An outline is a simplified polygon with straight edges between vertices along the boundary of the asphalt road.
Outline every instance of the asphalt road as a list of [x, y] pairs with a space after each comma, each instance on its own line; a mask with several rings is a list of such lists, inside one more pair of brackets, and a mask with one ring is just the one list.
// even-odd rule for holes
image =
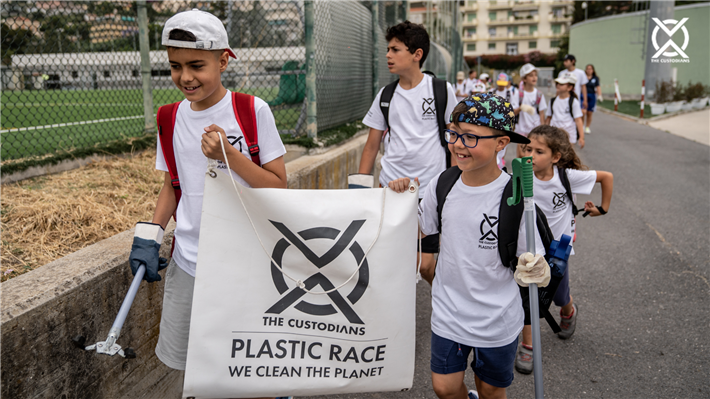
[[[580, 155], [590, 169], [610, 171], [615, 175], [614, 193], [609, 213], [602, 217], [578, 219], [578, 239], [574, 247], [577, 253], [570, 262], [571, 293], [580, 309], [576, 334], [567, 341], [558, 339], [543, 320], [542, 331], [544, 385], [546, 398], [710, 398], [710, 177], [710, 147], [611, 115], [596, 113], [593, 125], [594, 129]], [[417, 290], [417, 338], [414, 386], [409, 392], [360, 394], [329, 396], [336, 398], [436, 398], [431, 386], [429, 363], [429, 347], [430, 287], [421, 281]], [[534, 398], [533, 376], [516, 373], [515, 379], [508, 391], [508, 398]], [[591, 196], [578, 196], [578, 204], [588, 200], [600, 203], [600, 192], [598, 184]], [[473, 375], [469, 368], [465, 381], [473, 388]], [[557, 308], [553, 304], [552, 313], [557, 314]]]

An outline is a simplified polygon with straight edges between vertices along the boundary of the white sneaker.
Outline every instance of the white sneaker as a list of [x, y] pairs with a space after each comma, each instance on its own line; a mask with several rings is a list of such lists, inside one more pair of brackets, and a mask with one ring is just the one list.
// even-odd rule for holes
[[586, 127], [585, 130], [585, 134], [591, 134], [591, 130], [590, 127]]
[[468, 394], [468, 398], [471, 399], [479, 399], [479, 397], [477, 391], [473, 390], [469, 390]]

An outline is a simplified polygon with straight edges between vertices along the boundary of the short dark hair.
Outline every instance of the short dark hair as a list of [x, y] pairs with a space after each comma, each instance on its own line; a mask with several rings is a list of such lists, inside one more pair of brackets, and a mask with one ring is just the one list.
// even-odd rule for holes
[[422, 49], [423, 53], [422, 57], [419, 62], [420, 66], [421, 67], [425, 61], [429, 52], [430, 46], [430, 41], [428, 33], [423, 25], [413, 23], [407, 20], [396, 25], [389, 27], [387, 31], [386, 38], [388, 42], [395, 38], [402, 42], [406, 46], [411, 54], [415, 53], [417, 49]]

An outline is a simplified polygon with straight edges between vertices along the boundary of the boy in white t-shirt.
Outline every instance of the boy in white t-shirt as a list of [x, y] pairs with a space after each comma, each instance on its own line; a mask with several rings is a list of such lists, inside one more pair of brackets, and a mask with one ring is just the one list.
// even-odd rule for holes
[[[432, 179], [446, 168], [446, 150], [442, 147], [437, 119], [437, 112], [445, 112], [443, 120], [448, 121], [454, 107], [457, 103], [454, 89], [446, 82], [447, 92], [446, 110], [437, 110], [435, 104], [432, 77], [421, 72], [421, 67], [428, 54], [430, 45], [428, 34], [423, 26], [406, 21], [388, 28], [386, 37], [388, 44], [387, 60], [390, 73], [399, 75], [399, 81], [389, 105], [389, 131], [385, 134], [388, 124], [383, 115], [380, 102], [383, 90], [378, 93], [362, 123], [370, 127], [369, 135], [362, 154], [359, 170], [359, 174], [371, 174], [377, 153], [384, 138], [385, 151], [381, 161], [380, 184], [384, 187], [390, 180], [402, 176], [419, 176], [423, 188], [427, 186]], [[432, 236], [422, 241], [421, 255], [422, 259], [421, 276], [431, 284], [433, 279], [436, 261], [433, 255], [439, 251], [439, 236]]]
[[[431, 364], [433, 388], [439, 398], [502, 398], [513, 380], [513, 364], [517, 346], [517, 337], [523, 327], [524, 315], [520, 290], [513, 276], [513, 270], [503, 265], [498, 250], [500, 232], [498, 227], [499, 213], [504, 189], [511, 177], [496, 166], [496, 154], [512, 141], [523, 144], [529, 142], [526, 138], [514, 132], [514, 114], [511, 105], [503, 98], [489, 94], [472, 95], [457, 105], [452, 114], [452, 122], [446, 136], [451, 151], [456, 157], [458, 167], [462, 173], [446, 197], [441, 214], [441, 227], [437, 207], [437, 177], [427, 187], [419, 208], [419, 222], [422, 235], [441, 233], [441, 249], [436, 278], [432, 286], [431, 347]], [[470, 352], [475, 354], [471, 366], [474, 372], [477, 391], [468, 391], [463, 381]], [[524, 224], [521, 220], [518, 236], [516, 256], [520, 256], [526, 247]], [[398, 192], [404, 192], [410, 184], [410, 178], [401, 178], [390, 182], [389, 187]], [[536, 234], [536, 253], [545, 254], [540, 237]]]
[[549, 105], [550, 115], [546, 117], [546, 124], [560, 128], [567, 132], [571, 143], [579, 143], [580, 148], [584, 148], [585, 141], [582, 118], [583, 116], [580, 103], [574, 92], [574, 87], [576, 80], [575, 75], [567, 75], [555, 79], [557, 96], [552, 98]]
[[[528, 133], [537, 126], [545, 123], [545, 112], [547, 105], [544, 95], [536, 87], [538, 76], [538, 70], [534, 65], [527, 63], [521, 67], [520, 73], [522, 86], [519, 92], [520, 111], [518, 121], [515, 132], [527, 137]], [[523, 157], [523, 145], [517, 145], [517, 158]]]
[[[232, 94], [221, 82], [221, 75], [227, 68], [230, 57], [236, 58], [228, 43], [227, 34], [222, 22], [212, 14], [194, 9], [176, 14], [165, 23], [161, 43], [166, 46], [173, 82], [187, 98], [178, 104], [174, 123], [173, 146], [175, 162], [179, 178], [178, 187], [173, 186], [161, 145], [161, 135], [158, 136], [156, 169], [165, 171], [164, 184], [159, 194], [152, 223], [138, 223], [130, 259], [131, 268], [134, 275], [141, 264], [146, 266], [145, 279], [150, 282], [161, 280], [158, 270], [166, 267], [166, 261], [158, 256], [163, 230], [173, 214], [176, 219], [175, 238], [171, 261], [167, 268], [159, 338], [155, 354], [168, 367], [179, 370], [185, 369], [202, 206], [205, 174], [208, 158], [219, 160], [218, 168], [231, 175], [243, 185], [254, 187], [286, 188], [285, 150], [277, 130], [272, 112], [263, 100], [254, 97], [254, 109], [258, 138], [258, 156], [261, 166], [255, 164], [234, 113]], [[227, 170], [221, 143], [222, 141], [231, 169]], [[179, 203], [174, 193], [177, 188], [182, 192]], [[203, 50], [205, 42], [211, 43], [210, 50]]]
[[[511, 104], [511, 105], [516, 116], [520, 111], [518, 97], [511, 88], [511, 79], [506, 73], [500, 73], [496, 81], [496, 89], [491, 89], [491, 93], [505, 99]], [[506, 152], [505, 148], [497, 154], [497, 166], [502, 169], [505, 165], [504, 157]]]
[[572, 75], [575, 79], [574, 90], [584, 109], [586, 109], [587, 103], [587, 94], [586, 85], [588, 81], [585, 71], [576, 68], [576, 57], [571, 54], [567, 54], [563, 60], [563, 64], [566, 69], [562, 70], [558, 75], [558, 78]]
[[457, 102], [462, 100], [467, 97], [471, 93], [471, 89], [469, 83], [464, 80], [464, 72], [460, 70], [457, 74], [457, 80], [455, 88], [455, 94]]

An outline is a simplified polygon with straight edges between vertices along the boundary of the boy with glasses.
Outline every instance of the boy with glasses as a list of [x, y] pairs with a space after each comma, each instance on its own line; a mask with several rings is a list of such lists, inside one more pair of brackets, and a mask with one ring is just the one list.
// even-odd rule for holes
[[[439, 177], [434, 178], [426, 189], [419, 208], [419, 223], [422, 235], [441, 233], [441, 247], [436, 276], [432, 287], [431, 346], [431, 364], [433, 388], [439, 398], [463, 399], [470, 398], [503, 398], [514, 377], [513, 366], [517, 348], [518, 335], [523, 328], [524, 314], [520, 292], [513, 275], [514, 270], [503, 265], [498, 250], [498, 223], [503, 193], [511, 177], [496, 166], [496, 154], [511, 142], [523, 144], [530, 143], [527, 138], [514, 132], [514, 112], [510, 104], [503, 98], [489, 94], [479, 94], [467, 98], [456, 106], [451, 117], [452, 123], [444, 134], [461, 173], [446, 198], [440, 213], [437, 209], [437, 186], [440, 182]], [[463, 381], [470, 352], [474, 353], [471, 365], [474, 372], [477, 391], [468, 391]], [[410, 178], [400, 178], [389, 183], [389, 187], [398, 192], [406, 191]], [[516, 257], [526, 249], [524, 224], [520, 223]], [[545, 253], [540, 237], [536, 234], [536, 253]]]

